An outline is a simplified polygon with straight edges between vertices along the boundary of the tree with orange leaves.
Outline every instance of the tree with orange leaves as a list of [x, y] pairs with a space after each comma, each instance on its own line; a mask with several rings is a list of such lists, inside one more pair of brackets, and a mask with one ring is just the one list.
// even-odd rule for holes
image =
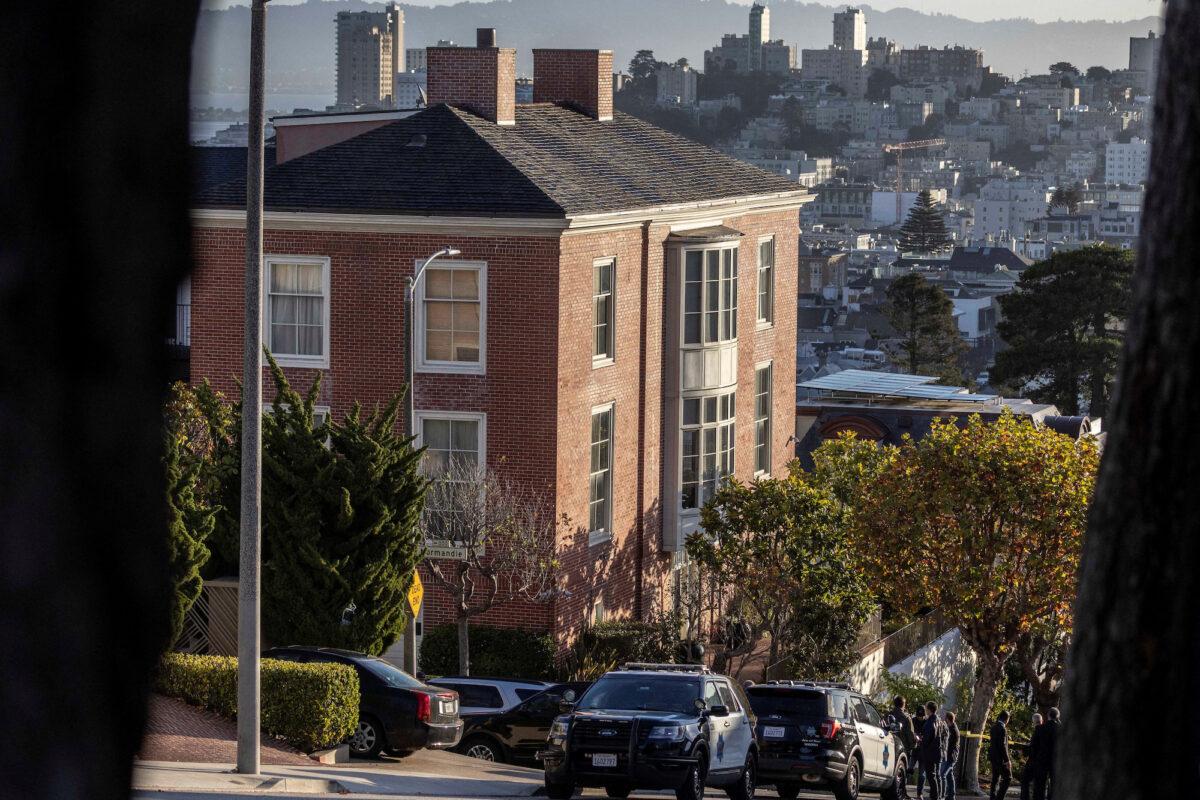
[[[920, 441], [907, 441], [870, 482], [864, 484], [850, 520], [853, 540], [874, 574], [876, 587], [894, 607], [912, 612], [925, 607], [939, 607], [979, 658], [967, 730], [984, 730], [1006, 663], [1021, 640], [1036, 626], [1051, 621], [1069, 630], [1071, 608], [1076, 592], [1078, 563], [1098, 462], [1098, 449], [1091, 439], [1078, 441], [1007, 413], [989, 424], [976, 415], [961, 427], [950, 420], [938, 422]], [[977, 789], [978, 746], [966, 749], [966, 788]]]

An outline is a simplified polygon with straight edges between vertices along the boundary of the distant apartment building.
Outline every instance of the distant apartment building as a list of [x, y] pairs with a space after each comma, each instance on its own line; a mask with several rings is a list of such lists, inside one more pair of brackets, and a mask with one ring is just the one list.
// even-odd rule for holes
[[1024, 87], [1020, 86], [1017, 91], [1017, 95], [1021, 100], [1022, 108], [1033, 107], [1043, 107], [1067, 110], [1079, 105], [1080, 92], [1078, 88], [1057, 86], [1053, 87], [1039, 86]]
[[1034, 182], [994, 180], [984, 185], [975, 204], [973, 236], [978, 240], [987, 239], [998, 240], [1007, 236], [1019, 237], [1024, 235], [1029, 222], [1045, 214], [1050, 195], [1044, 186]]
[[748, 34], [724, 34], [719, 45], [704, 53], [705, 72], [732, 71], [741, 74], [759, 71], [786, 76], [796, 65], [795, 48], [779, 40], [770, 40], [770, 9], [755, 2], [749, 11]]
[[939, 83], [903, 85], [895, 85], [890, 88], [890, 99], [893, 104], [931, 103], [936, 113], [944, 113], [947, 101], [954, 95], [955, 89], [953, 84]]
[[1135, 88], [1144, 93], [1153, 92], [1162, 40], [1154, 31], [1149, 31], [1146, 37], [1131, 37], [1129, 44], [1129, 64], [1128, 68], [1134, 81]]
[[426, 105], [426, 70], [399, 73], [395, 76], [393, 90], [394, 104], [397, 109], [410, 109]]
[[983, 55], [981, 50], [956, 45], [939, 48], [924, 46], [902, 49], [898, 58], [898, 78], [907, 83], [918, 81], [951, 81], [961, 90], [978, 90], [984, 76]]
[[1099, 164], [1098, 153], [1094, 150], [1074, 150], [1066, 158], [1064, 162], [1064, 173], [1077, 183], [1081, 183], [1094, 177]]
[[656, 77], [656, 102], [663, 105], [680, 105], [691, 106], [697, 103], [697, 72], [688, 65], [669, 64], [658, 67], [655, 73]]
[[835, 13], [833, 21], [833, 47], [842, 50], [848, 50], [865, 51], [867, 42], [866, 21], [864, 12], [857, 8], [849, 7], [845, 11]]
[[1105, 147], [1105, 182], [1111, 184], [1139, 184], [1146, 180], [1148, 173], [1150, 146], [1146, 140], [1135, 137], [1128, 143], [1110, 142]]
[[381, 12], [339, 12], [336, 17], [336, 106], [343, 110], [366, 108], [386, 109], [395, 107], [394, 90], [395, 75], [405, 70], [404, 47], [404, 13], [393, 1]]
[[847, 225], [857, 228], [871, 227], [872, 199], [875, 187], [869, 184], [830, 183], [816, 188], [817, 197], [813, 205], [817, 218], [823, 223], [831, 225]]
[[427, 61], [426, 50], [423, 48], [407, 48], [405, 51], [405, 63], [406, 71], [414, 72], [417, 71], [425, 71], [427, 68]]
[[864, 98], [866, 93], [868, 75], [864, 67], [864, 50], [842, 50], [831, 46], [825, 49], [806, 49], [802, 51], [801, 74], [803, 79], [829, 82], [843, 89], [849, 98]]

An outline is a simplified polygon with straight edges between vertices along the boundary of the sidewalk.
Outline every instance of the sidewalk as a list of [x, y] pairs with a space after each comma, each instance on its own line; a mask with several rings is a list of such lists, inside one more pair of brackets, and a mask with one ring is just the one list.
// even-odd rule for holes
[[[155, 694], [150, 697], [149, 712], [144, 737], [137, 756], [142, 760], [169, 762], [203, 762], [233, 764], [236, 759], [237, 729], [234, 721], [176, 699]], [[304, 766], [314, 763], [306, 754], [264, 734], [262, 738], [262, 760], [264, 764]]]
[[[310, 761], [311, 766], [263, 766], [261, 778], [232, 774], [232, 764], [139, 761], [134, 764], [133, 787], [135, 791], [153, 790], [175, 792], [218, 792], [230, 794], [255, 792], [322, 794], [326, 793], [391, 796], [465, 798], [488, 797], [494, 798], [529, 797], [542, 787], [542, 774], [538, 771], [498, 764], [490, 764], [452, 754], [426, 752], [430, 758], [410, 765], [403, 761], [324, 766]], [[430, 767], [438, 768], [437, 772], [428, 771]]]

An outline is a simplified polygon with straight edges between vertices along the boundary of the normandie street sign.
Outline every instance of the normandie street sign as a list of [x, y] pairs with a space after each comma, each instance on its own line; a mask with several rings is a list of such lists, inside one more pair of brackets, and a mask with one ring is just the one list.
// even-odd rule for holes
[[[457, 545], [453, 542], [444, 540], [427, 540], [425, 555], [427, 559], [434, 559], [467, 561], [470, 554], [469, 548]], [[485, 551], [482, 545], [474, 549], [477, 556], [481, 557]]]

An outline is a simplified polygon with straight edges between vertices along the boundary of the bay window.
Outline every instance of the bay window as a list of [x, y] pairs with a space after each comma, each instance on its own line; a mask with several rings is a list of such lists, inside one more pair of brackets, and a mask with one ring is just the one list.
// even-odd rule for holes
[[735, 392], [731, 391], [723, 394], [698, 397], [686, 397], [682, 399], [681, 462], [681, 505], [683, 509], [699, 509], [713, 495], [723, 479], [734, 472], [735, 430]]
[[727, 247], [720, 249], [686, 251], [685, 255], [684, 276], [683, 345], [699, 345], [734, 340], [737, 336], [737, 247]]

